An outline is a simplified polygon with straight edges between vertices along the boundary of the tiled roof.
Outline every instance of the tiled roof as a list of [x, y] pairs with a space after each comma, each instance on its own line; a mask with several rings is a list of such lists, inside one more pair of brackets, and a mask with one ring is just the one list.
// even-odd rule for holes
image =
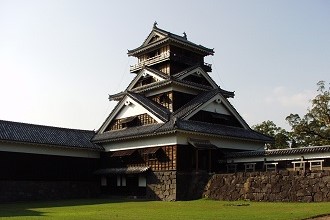
[[[167, 79], [162, 81], [156, 82], [146, 85], [132, 89], [130, 92], [138, 93], [142, 93], [148, 91], [166, 86], [167, 85], [174, 84], [189, 88], [197, 89], [201, 91], [206, 91], [213, 90], [213, 88], [209, 86], [203, 85], [189, 81], [176, 79]], [[124, 97], [127, 93], [127, 91], [125, 91], [113, 95], [109, 95], [109, 100], [114, 100], [118, 101]], [[225, 98], [234, 97], [234, 93], [229, 91], [224, 90], [220, 88], [218, 88], [218, 90]]]
[[[159, 33], [164, 36], [166, 37], [164, 38], [159, 40], [151, 43], [149, 45], [145, 45], [146, 41], [139, 47], [135, 49], [129, 50], [128, 51], [128, 55], [136, 55], [136, 54], [155, 46], [168, 42], [173, 42], [194, 48], [208, 55], [210, 55], [214, 54], [214, 50], [203, 46], [202, 45], [198, 45], [190, 41], [185, 37], [177, 35], [154, 26], [152, 31], [151, 33], [154, 31]], [[149, 34], [148, 38], [151, 35]]]
[[197, 139], [193, 138], [189, 138], [188, 141], [191, 145], [197, 149], [217, 149], [218, 147], [214, 145], [208, 140]]
[[134, 93], [128, 93], [129, 96], [136, 101], [143, 105], [147, 110], [151, 112], [164, 121], [168, 120], [170, 112], [168, 109], [152, 101], [141, 95]]
[[[172, 77], [152, 68], [146, 67], [144, 68], [156, 74], [164, 79], [165, 80], [155, 82], [135, 88], [129, 89], [135, 79], [132, 80], [130, 84], [125, 90], [125, 91], [117, 93], [118, 94], [109, 95], [109, 100], [114, 100], [118, 101], [124, 97], [127, 93], [128, 92], [141, 93], [155, 89], [163, 87], [167, 85], [174, 84], [185, 87], [190, 88], [196, 89], [202, 91], [207, 91], [215, 89], [213, 87], [189, 81], [183, 79], [179, 79], [180, 77], [181, 76], [198, 67], [200, 65], [196, 65], [172, 76]], [[232, 97], [234, 97], [234, 92], [227, 91], [220, 88], [218, 88], [218, 89], [223, 96], [227, 98]], [[214, 83], [216, 85], [212, 78], [210, 78]]]
[[257, 140], [267, 142], [272, 142], [273, 138], [266, 136], [251, 129], [247, 129], [236, 127], [208, 123], [188, 120], [177, 120], [176, 124], [178, 129], [180, 130], [201, 133], [208, 134], [225, 137], [232, 138], [244, 139], [253, 140]]
[[160, 77], [165, 79], [170, 77], [169, 76], [169, 75], [166, 74], [161, 71], [157, 70], [153, 68], [151, 68], [147, 66], [145, 66], [144, 69], [145, 69], [159, 76]]
[[[252, 130], [248, 126], [244, 120], [242, 119], [245, 128], [236, 127], [202, 122], [189, 120], [184, 120], [184, 118], [195, 111], [213, 97], [222, 92], [223, 91], [219, 88], [201, 93], [192, 100], [174, 112], [172, 113], [165, 108], [151, 101], [144, 96], [133, 93], [129, 93], [129, 95], [144, 106], [150, 111], [159, 117], [163, 119], [164, 123], [140, 126], [141, 127], [134, 127], [111, 131], [106, 132], [102, 134], [97, 134], [93, 140], [97, 142], [118, 140], [119, 139], [127, 139], [153, 135], [159, 133], [179, 131], [184, 132], [195, 132], [208, 135], [213, 135], [232, 138], [253, 140], [267, 142], [273, 142], [272, 138]], [[237, 111], [233, 108], [232, 106], [233, 111]], [[231, 106], [229, 102], [227, 103]]]
[[317, 153], [330, 152], [330, 145], [326, 145], [328, 146], [314, 146], [298, 148], [297, 148], [275, 149], [262, 151], [254, 151], [234, 152], [230, 153], [226, 156], [229, 158], [236, 158], [255, 157], [275, 156], [290, 155], [300, 154], [313, 153]]
[[[173, 115], [174, 117], [183, 118], [191, 113], [206, 102], [213, 97], [218, 94], [218, 93], [223, 94], [223, 90], [220, 88], [218, 88], [213, 90], [202, 93], [199, 94], [199, 95], [189, 102], [174, 112]], [[234, 110], [232, 111], [236, 112], [238, 116], [239, 114], [235, 108], [233, 107], [229, 101], [227, 101], [227, 104]], [[246, 127], [250, 127], [248, 125], [242, 117], [241, 119], [242, 123], [246, 125]]]
[[151, 168], [147, 166], [137, 166], [135, 167], [131, 167], [113, 168], [107, 168], [98, 170], [94, 172], [94, 174], [99, 175], [122, 174], [134, 174], [143, 173], [149, 170]]
[[109, 101], [118, 101], [122, 99], [122, 98], [128, 93], [123, 91], [116, 94], [110, 95], [108, 97]]
[[166, 74], [158, 70], [156, 70], [152, 68], [145, 66], [141, 71], [138, 72], [140, 73], [136, 75], [136, 76], [130, 83], [127, 87], [125, 91], [128, 91], [128, 87], [129, 89], [132, 85], [132, 84], [136, 83], [136, 81], [139, 76], [144, 69], [149, 71], [153, 73], [161, 78], [165, 79], [169, 79], [169, 75]]
[[173, 113], [173, 117], [181, 118], [186, 116], [190, 113], [197, 109], [198, 107], [202, 105], [207, 101], [220, 92], [218, 89], [215, 89], [211, 91], [204, 92], [200, 94], [192, 100], [177, 110]]
[[126, 139], [137, 138], [143, 136], [147, 136], [154, 135], [154, 132], [160, 127], [164, 125], [164, 123], [158, 123], [160, 124], [155, 124], [140, 126], [133, 127], [129, 127], [124, 129], [108, 131], [100, 134], [96, 134], [92, 140], [93, 142], [98, 143], [106, 141], [109, 141], [121, 139]]
[[100, 134], [95, 135], [93, 139], [96, 143], [106, 141], [111, 141], [121, 139], [125, 139], [138, 138], [144, 136], [152, 136], [161, 133], [173, 132], [177, 131], [198, 133], [208, 135], [212, 135], [230, 138], [234, 138], [248, 140], [252, 140], [268, 142], [272, 142], [274, 140], [269, 137], [257, 132], [250, 129], [245, 129], [241, 128], [222, 125], [218, 125], [209, 123], [194, 121], [186, 120], [182, 120], [174, 117], [166, 123], [163, 123], [133, 127], [117, 130], [110, 131]]
[[9, 121], [0, 120], [0, 141], [13, 142], [20, 142], [53, 146], [67, 147], [74, 148], [96, 150], [102, 150], [104, 148], [91, 142], [91, 140], [95, 134], [95, 131], [82, 130], [70, 129], [39, 125], [22, 123]]
[[196, 64], [198, 65], [195, 65], [186, 69], [184, 69], [184, 70], [173, 75], [174, 78], [178, 78], [197, 68], [202, 66], [200, 64]]

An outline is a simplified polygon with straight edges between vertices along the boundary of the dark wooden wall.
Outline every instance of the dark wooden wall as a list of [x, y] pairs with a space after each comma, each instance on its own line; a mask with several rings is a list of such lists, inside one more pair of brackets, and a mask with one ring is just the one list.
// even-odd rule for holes
[[[145, 149], [139, 149], [134, 153], [130, 155], [116, 157], [112, 157], [112, 152], [102, 153], [101, 156], [101, 164], [102, 168], [120, 167], [139, 166], [150, 166], [152, 171], [159, 171], [176, 170], [176, 149], [177, 149], [175, 145], [169, 145], [171, 146], [154, 147], [159, 150], [154, 155], [146, 154], [144, 153]], [[147, 148], [150, 150], [151, 148]]]
[[87, 158], [69, 157], [61, 156], [43, 155], [22, 153], [4, 152], [0, 152], [0, 180], [44, 180], [48, 181], [57, 180], [91, 180], [95, 179], [93, 172], [98, 169], [99, 163], [99, 159], [95, 158]]

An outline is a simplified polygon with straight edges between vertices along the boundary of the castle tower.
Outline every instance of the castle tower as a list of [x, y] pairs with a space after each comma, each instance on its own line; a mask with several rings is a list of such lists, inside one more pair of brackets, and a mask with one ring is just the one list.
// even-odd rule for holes
[[102, 156], [102, 169], [98, 171], [101, 179], [103, 191], [110, 194], [145, 196], [150, 199], [171, 200], [189, 199], [197, 195], [194, 188], [204, 182], [209, 172], [217, 172], [224, 169], [224, 164], [218, 163], [224, 160], [224, 156], [227, 152], [263, 149], [264, 144], [273, 141], [268, 137], [253, 131], [230, 103], [228, 99], [235, 97], [233, 92], [223, 90], [210, 76], [211, 65], [204, 62], [204, 57], [215, 54], [213, 50], [189, 41], [186, 34], [180, 36], [158, 28], [156, 22], [149, 35], [140, 47], [128, 51], [128, 55], [138, 58], [137, 64], [130, 67], [130, 71], [136, 75], [125, 91], [109, 96], [109, 99], [118, 102], [93, 139], [94, 142], [103, 146], [106, 152]]

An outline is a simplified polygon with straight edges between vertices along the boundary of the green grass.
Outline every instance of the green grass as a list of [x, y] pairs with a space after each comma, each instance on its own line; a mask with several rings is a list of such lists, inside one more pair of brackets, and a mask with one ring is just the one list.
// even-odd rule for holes
[[263, 219], [261, 220], [272, 219], [280, 220], [283, 219], [305, 219], [314, 216], [330, 214], [330, 203], [280, 203], [250, 202], [242, 201], [230, 202], [206, 200], [171, 202], [129, 200], [93, 199], [95, 200], [70, 200], [42, 202], [30, 202], [6, 204], [0, 204], [0, 219], [8, 219], [12, 220], [19, 219], [58, 219], [62, 220], [75, 219], [96, 219], [100, 220], [105, 219], [123, 219], [127, 220], [134, 219], [134, 220], [141, 219], [181, 219], [179, 220], [187, 219], [191, 220], [196, 219], [224, 219], [228, 220], [233, 219]]

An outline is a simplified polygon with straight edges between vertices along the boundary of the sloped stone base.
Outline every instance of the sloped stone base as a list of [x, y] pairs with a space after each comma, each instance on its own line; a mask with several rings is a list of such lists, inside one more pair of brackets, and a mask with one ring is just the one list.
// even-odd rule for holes
[[330, 201], [330, 171], [298, 172], [281, 171], [277, 172], [261, 172], [243, 173], [243, 172], [232, 174], [220, 174], [214, 175], [208, 183], [203, 197], [209, 198], [217, 200], [241, 200], [266, 201], [299, 202], [297, 201], [306, 202], [313, 202]]
[[165, 171], [161, 172], [151, 172], [149, 176], [148, 174], [147, 181], [146, 198], [152, 200], [173, 201], [177, 200], [176, 199], [176, 172], [174, 171]]

